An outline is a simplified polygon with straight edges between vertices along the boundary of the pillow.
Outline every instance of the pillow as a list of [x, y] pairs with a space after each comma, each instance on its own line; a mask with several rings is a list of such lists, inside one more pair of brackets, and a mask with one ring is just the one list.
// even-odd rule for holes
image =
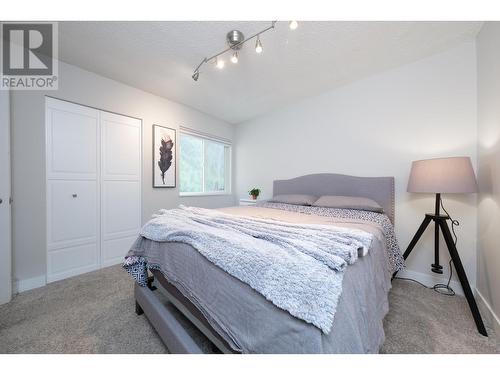
[[283, 195], [278, 195], [273, 197], [270, 202], [282, 203], [300, 205], [311, 206], [317, 199], [317, 197], [312, 195], [300, 194], [281, 194]]
[[332, 208], [349, 209], [363, 210], [368, 211], [379, 212], [383, 212], [383, 209], [378, 203], [371, 199], [363, 197], [339, 196], [330, 195], [322, 196], [313, 203], [313, 206], [328, 207]]

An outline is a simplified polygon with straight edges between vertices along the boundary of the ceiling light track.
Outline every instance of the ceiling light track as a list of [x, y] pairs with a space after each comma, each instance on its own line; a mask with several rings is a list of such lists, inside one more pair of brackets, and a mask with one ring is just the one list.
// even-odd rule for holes
[[[200, 72], [200, 68], [205, 64], [211, 62], [215, 62], [216, 66], [221, 70], [224, 66], [224, 61], [218, 58], [229, 51], [234, 51], [231, 61], [234, 63], [238, 63], [238, 53], [236, 52], [242, 48], [243, 44], [257, 37], [256, 46], [256, 52], [261, 53], [263, 49], [262, 44], [260, 40], [260, 35], [266, 32], [275, 28], [276, 21], [272, 21], [271, 25], [255, 34], [249, 37], [244, 39], [243, 33], [237, 30], [230, 31], [227, 35], [227, 40], [229, 47], [218, 53], [210, 57], [205, 57], [199, 64], [194, 71], [192, 76], [193, 80], [197, 81], [199, 77]], [[290, 21], [295, 23], [293, 28], [290, 26], [291, 29], [296, 29], [297, 21]]]

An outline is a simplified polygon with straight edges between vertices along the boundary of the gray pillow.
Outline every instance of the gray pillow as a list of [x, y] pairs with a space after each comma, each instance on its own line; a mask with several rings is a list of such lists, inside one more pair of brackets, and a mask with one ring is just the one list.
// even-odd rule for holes
[[312, 195], [300, 194], [281, 194], [283, 195], [279, 195], [272, 197], [271, 202], [291, 204], [299, 205], [310, 206], [317, 200], [317, 197]]
[[383, 209], [378, 203], [371, 199], [363, 197], [339, 196], [330, 195], [322, 196], [313, 203], [313, 206], [347, 209], [352, 209], [370, 211], [383, 213]]

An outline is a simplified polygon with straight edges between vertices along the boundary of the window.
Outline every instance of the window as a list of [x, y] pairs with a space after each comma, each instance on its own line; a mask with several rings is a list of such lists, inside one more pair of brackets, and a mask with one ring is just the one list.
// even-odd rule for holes
[[229, 194], [231, 190], [230, 185], [231, 178], [230, 173], [231, 147], [229, 144], [193, 134], [181, 132], [180, 137], [180, 195]]

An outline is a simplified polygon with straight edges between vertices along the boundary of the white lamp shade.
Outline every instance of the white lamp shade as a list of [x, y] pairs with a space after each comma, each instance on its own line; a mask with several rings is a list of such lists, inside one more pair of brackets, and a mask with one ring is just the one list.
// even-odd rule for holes
[[417, 193], [473, 193], [477, 192], [477, 183], [471, 161], [469, 157], [449, 157], [447, 158], [441, 158], [413, 161], [411, 169], [407, 191]]

